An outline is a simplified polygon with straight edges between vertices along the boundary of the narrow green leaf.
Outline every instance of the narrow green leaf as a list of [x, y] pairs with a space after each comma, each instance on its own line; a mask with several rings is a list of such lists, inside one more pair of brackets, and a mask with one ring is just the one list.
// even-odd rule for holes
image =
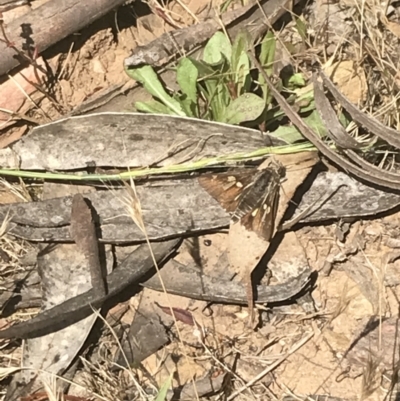
[[307, 27], [305, 23], [301, 18], [297, 18], [295, 24], [296, 22], [296, 29], [303, 41], [306, 41], [307, 39]]
[[157, 75], [151, 66], [145, 66], [140, 68], [134, 69], [125, 69], [126, 73], [133, 79], [141, 83], [148, 92], [154, 97], [158, 99], [173, 111], [175, 115], [184, 116], [186, 115], [183, 111], [179, 102], [174, 99], [166, 92]]
[[177, 72], [177, 76], [176, 78], [181, 90], [193, 103], [197, 103], [197, 80], [199, 75], [198, 70], [192, 61], [188, 58], [184, 58], [179, 61]]
[[231, 79], [235, 85], [236, 92], [237, 96], [249, 91], [251, 83], [250, 74], [250, 61], [247, 52], [252, 42], [252, 38], [248, 32], [243, 30], [238, 33], [232, 46], [231, 67]]
[[306, 113], [315, 109], [315, 102], [313, 94], [313, 91], [311, 91], [303, 94], [295, 99], [295, 106], [299, 108], [301, 113]]
[[231, 66], [232, 70], [236, 70], [236, 69], [238, 65], [238, 61], [243, 51], [247, 50], [247, 37], [245, 33], [246, 31], [241, 30], [237, 35], [232, 45], [231, 64]]
[[173, 375], [173, 373], [172, 372], [168, 379], [164, 382], [159, 391], [156, 398], [155, 397], [155, 401], [165, 401], [167, 396], [167, 393], [169, 389], [171, 386]]
[[199, 117], [197, 111], [197, 105], [190, 100], [190, 99], [185, 96], [187, 95], [182, 95], [179, 101], [180, 101], [181, 106], [186, 115], [190, 117]]
[[[288, 101], [297, 111], [299, 113], [303, 114], [311, 112], [315, 109], [315, 104], [313, 90], [309, 90], [303, 93], [299, 93], [299, 91], [295, 91], [293, 95], [289, 96]], [[269, 109], [266, 116], [265, 121], [268, 121], [268, 124], [281, 120], [285, 115], [284, 111], [278, 107], [274, 109]]]
[[247, 93], [240, 96], [231, 102], [231, 104], [227, 107], [225, 115], [225, 122], [231, 124], [238, 124], [247, 121], [252, 121], [256, 119], [260, 116], [263, 111], [265, 107], [265, 101], [260, 97], [256, 95], [251, 93]]
[[236, 81], [237, 93], [240, 95], [249, 92], [251, 87], [250, 65], [250, 61], [247, 53], [243, 52], [239, 60], [238, 65], [236, 71]]
[[210, 80], [205, 80], [205, 85], [209, 96], [208, 100], [208, 104], [210, 111], [211, 119], [214, 121], [224, 122], [224, 117], [226, 113], [226, 109], [229, 104], [231, 100], [230, 96], [229, 91], [226, 85], [221, 79], [217, 80]]
[[198, 72], [198, 79], [202, 79], [206, 77], [210, 77], [216, 75], [220, 70], [220, 66], [222, 67], [224, 61], [222, 59], [219, 67], [214, 65], [212, 66], [206, 62], [201, 60], [197, 60], [189, 57], [187, 57], [196, 68]]
[[271, 74], [273, 69], [273, 65], [275, 58], [276, 44], [276, 40], [272, 31], [268, 31], [261, 43], [261, 48], [259, 60], [261, 64], [264, 68], [267, 74]]
[[134, 104], [136, 105], [134, 105], [137, 110], [141, 112], [145, 112], [155, 114], [160, 114], [175, 115], [175, 114], [170, 108], [166, 106], [162, 103], [156, 100], [149, 100], [151, 101], [143, 102], [139, 101]]
[[[273, 32], [269, 31], [265, 36], [261, 44], [261, 49], [260, 56], [259, 60], [265, 71], [268, 77], [272, 75], [273, 69], [273, 65], [275, 58], [276, 44], [276, 40], [274, 36]], [[261, 88], [263, 92], [263, 97], [268, 105], [271, 101], [271, 97], [270, 92], [268, 86], [260, 73], [259, 73], [258, 78]]]
[[203, 58], [204, 61], [210, 64], [214, 64], [219, 63], [224, 56], [227, 60], [231, 60], [232, 46], [229, 40], [224, 33], [220, 32], [216, 32], [209, 40], [206, 45], [204, 49]]
[[252, 44], [252, 39], [248, 31], [242, 30], [237, 35], [232, 46], [231, 64], [231, 68], [233, 72], [237, 72], [242, 64], [243, 60], [243, 54], [247, 55], [247, 51], [250, 47], [251, 42]]
[[227, 11], [227, 10], [231, 4], [233, 0], [228, 0], [224, 2], [223, 2], [221, 6], [220, 7], [220, 14], [222, 14]]
[[191, 59], [194, 65], [197, 69], [199, 73], [198, 84], [198, 89], [206, 100], [206, 114], [210, 120], [218, 121], [222, 121], [221, 119], [225, 112], [226, 107], [230, 101], [230, 95], [227, 86], [227, 82], [229, 82], [229, 64], [224, 56], [220, 59], [220, 62], [212, 65], [204, 61], [198, 61]]
[[198, 60], [190, 59], [193, 64], [196, 68], [198, 72], [198, 91], [200, 91], [202, 96], [206, 101], [206, 105], [207, 107], [205, 112], [200, 118], [207, 118], [208, 120], [221, 121], [221, 116], [225, 109], [224, 104], [228, 104], [229, 100], [225, 100], [229, 95], [223, 79], [224, 75], [224, 72], [227, 68], [224, 57], [218, 64], [211, 65], [204, 61]]

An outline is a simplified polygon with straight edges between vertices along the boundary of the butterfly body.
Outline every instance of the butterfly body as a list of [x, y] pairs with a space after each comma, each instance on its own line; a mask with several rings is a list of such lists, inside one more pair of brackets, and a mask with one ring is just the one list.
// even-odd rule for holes
[[283, 166], [279, 164], [260, 170], [256, 168], [235, 171], [217, 174], [207, 174], [199, 177], [199, 182], [231, 215], [232, 223], [240, 222], [247, 229], [255, 232], [261, 237], [269, 241], [273, 235], [275, 223], [275, 219], [279, 198], [280, 181], [285, 176], [285, 170]]

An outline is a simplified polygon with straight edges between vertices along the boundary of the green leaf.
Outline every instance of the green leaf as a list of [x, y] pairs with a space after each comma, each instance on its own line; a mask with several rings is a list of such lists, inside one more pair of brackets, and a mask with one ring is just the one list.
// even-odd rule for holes
[[353, 121], [344, 113], [340, 113], [339, 117], [339, 121], [342, 125], [344, 128], [348, 128], [346, 127]]
[[228, 77], [229, 66], [224, 56], [223, 55], [220, 62], [212, 65], [204, 61], [201, 61], [190, 59], [194, 66], [196, 67], [199, 74], [198, 83], [198, 91], [200, 91], [202, 96], [200, 96], [206, 100], [206, 114], [209, 120], [219, 121], [223, 121], [222, 115], [224, 115], [226, 107], [230, 101], [230, 97], [226, 82], [228, 81], [227, 77]]
[[315, 109], [315, 103], [313, 95], [313, 92], [306, 94], [297, 98], [295, 102], [295, 106], [299, 108], [301, 114], [302, 113], [306, 113]]
[[297, 18], [296, 21], [296, 27], [297, 31], [304, 42], [307, 40], [307, 27], [305, 23], [301, 18]]
[[206, 80], [205, 83], [208, 95], [208, 104], [210, 112], [210, 116], [213, 121], [225, 122], [226, 110], [231, 101], [229, 91], [225, 83], [220, 79], [218, 80]]
[[261, 43], [261, 48], [259, 60], [261, 64], [264, 68], [269, 76], [273, 71], [273, 65], [275, 58], [276, 44], [276, 40], [272, 31], [268, 31]]
[[236, 37], [232, 47], [231, 66], [231, 70], [233, 74], [233, 80], [236, 87], [236, 91], [238, 95], [249, 92], [251, 83], [250, 74], [250, 61], [247, 52], [252, 42], [252, 39], [250, 35], [247, 31], [240, 31]]
[[126, 73], [133, 79], [139, 82], [144, 86], [145, 90], [151, 94], [154, 97], [158, 99], [174, 112], [174, 114], [181, 116], [185, 116], [185, 113], [183, 111], [179, 102], [174, 99], [166, 92], [157, 75], [151, 66], [145, 66], [140, 68], [134, 69], [129, 69], [125, 68]]
[[245, 30], [241, 30], [236, 36], [234, 43], [233, 41], [232, 50], [231, 63], [231, 67], [233, 71], [237, 71], [239, 69], [239, 65], [240, 65], [239, 61], [242, 56], [243, 53], [247, 54], [246, 53], [250, 46], [251, 40], [252, 42], [251, 37], [249, 33]]
[[[308, 89], [307, 92], [301, 89], [296, 91], [290, 96], [286, 99], [289, 103], [299, 114], [303, 114], [311, 112], [315, 110], [315, 106], [314, 95], [313, 90]], [[263, 121], [267, 121], [267, 125], [280, 120], [285, 116], [285, 112], [280, 108], [276, 107], [268, 110]]]
[[221, 69], [224, 62], [224, 59], [223, 61], [222, 59], [220, 64], [211, 66], [211, 65], [204, 61], [200, 60], [196, 60], [192, 58], [188, 57], [187, 57], [196, 68], [198, 72], [198, 78], [201, 79], [214, 76], [219, 73]]
[[166, 106], [162, 103], [156, 100], [149, 100], [151, 101], [143, 102], [139, 101], [135, 103], [135, 107], [138, 111], [142, 112], [146, 112], [154, 114], [160, 114], [175, 115], [175, 114], [170, 108]]
[[[261, 50], [259, 60], [265, 71], [268, 77], [272, 75], [273, 69], [273, 65], [275, 58], [276, 44], [276, 40], [274, 36], [273, 32], [269, 31], [263, 39], [261, 46]], [[261, 74], [257, 76], [263, 93], [263, 97], [267, 104], [269, 104], [272, 98], [270, 94], [269, 88]]]
[[260, 97], [256, 95], [251, 93], [247, 93], [240, 96], [231, 102], [229, 106], [227, 107], [225, 115], [225, 122], [231, 124], [238, 124], [247, 121], [252, 121], [256, 119], [260, 116], [263, 111], [265, 107], [265, 101]]
[[228, 0], [224, 2], [223, 2], [221, 6], [220, 5], [220, 9], [219, 13], [222, 14], [227, 11], [227, 10], [231, 4], [233, 0]]
[[302, 74], [300, 73], [295, 73], [289, 78], [288, 82], [288, 86], [291, 87], [304, 87], [306, 84], [306, 82]]
[[236, 78], [235, 80], [237, 89], [237, 93], [240, 95], [244, 93], [248, 93], [250, 91], [251, 87], [250, 65], [250, 61], [248, 55], [244, 52], [241, 57], [238, 63], [238, 67], [236, 71]]
[[182, 95], [180, 99], [180, 103], [182, 108], [187, 116], [192, 117], [198, 117], [197, 109], [196, 104], [186, 97], [186, 95]]
[[155, 400], [156, 401], [162, 401], [166, 400], [168, 390], [171, 386], [173, 375], [173, 373], [171, 373], [171, 374], [167, 380], [164, 383], [160, 389]]
[[224, 56], [226, 60], [231, 60], [232, 47], [230, 41], [224, 33], [220, 32], [216, 32], [209, 40], [204, 48], [203, 59], [206, 63], [213, 64], [220, 63]]
[[[289, 144], [292, 144], [299, 141], [303, 141], [305, 139], [295, 126], [280, 126], [274, 131], [269, 134], [270, 135], [277, 138], [282, 140]], [[321, 119], [317, 111], [315, 109], [311, 114], [303, 119], [304, 122], [317, 133], [320, 137], [324, 137], [326, 134], [326, 128]]]
[[238, 33], [232, 46], [231, 64], [231, 68], [233, 72], [237, 72], [242, 64], [243, 60], [243, 54], [247, 55], [247, 51], [250, 47], [251, 42], [252, 44], [252, 39], [250, 35], [247, 31], [242, 30]]
[[197, 103], [197, 81], [199, 73], [198, 70], [192, 61], [188, 58], [184, 58], [179, 61], [177, 72], [177, 76], [176, 78], [181, 90], [193, 103]]

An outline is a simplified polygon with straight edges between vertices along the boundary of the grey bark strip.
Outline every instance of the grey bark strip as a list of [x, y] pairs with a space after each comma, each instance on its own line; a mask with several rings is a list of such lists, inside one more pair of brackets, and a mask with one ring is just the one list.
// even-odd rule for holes
[[[32, 170], [71, 170], [104, 167], [118, 168], [152, 166], [150, 165], [164, 166], [230, 154], [251, 152], [263, 147], [266, 143], [261, 133], [256, 130], [220, 123], [184, 117], [135, 113], [119, 113], [100, 113], [63, 119], [34, 128], [31, 132], [9, 148], [0, 150], [0, 164], [4, 168], [16, 168]], [[10, 158], [10, 149], [14, 156]], [[276, 141], [272, 144], [282, 144]]]
[[[51, 332], [57, 331], [84, 318], [93, 313], [93, 308], [97, 308], [102, 306], [104, 302], [141, 278], [153, 268], [154, 264], [147, 244], [143, 244], [126, 258], [119, 268], [112, 272], [107, 278], [107, 283], [108, 293], [105, 295], [101, 295], [93, 289], [60, 304], [39, 314], [31, 320], [15, 325], [7, 329], [0, 331], [0, 338], [32, 338], [45, 335]], [[175, 248], [180, 240], [177, 239], [159, 243], [153, 243], [152, 248], [155, 259], [158, 264], [167, 257]]]
[[[185, 266], [175, 260], [171, 260], [161, 269], [160, 273], [166, 289], [168, 293], [205, 301], [246, 305], [248, 304], [246, 289], [245, 284], [221, 279], [216, 277], [211, 277], [202, 273], [197, 269]], [[310, 271], [303, 273], [297, 277], [291, 277], [288, 282], [271, 286], [257, 286], [255, 303], [262, 304], [281, 302], [291, 299], [301, 292], [310, 282]], [[163, 289], [158, 275], [154, 275], [152, 278], [142, 283], [143, 286], [161, 292]]]
[[[137, 186], [137, 192], [142, 205], [143, 218], [149, 237], [153, 240], [169, 238], [174, 236], [191, 235], [204, 231], [216, 230], [229, 225], [230, 215], [207, 192], [202, 189], [195, 179], [186, 180], [166, 180], [151, 186]], [[310, 189], [304, 194], [293, 218], [311, 206], [312, 214], [306, 214], [300, 223], [318, 222], [347, 217], [365, 217], [388, 211], [398, 206], [400, 202], [400, 194], [381, 190], [364, 184], [341, 172], [320, 173], [313, 181]], [[4, 219], [7, 213], [11, 219], [8, 228], [10, 234], [33, 241], [41, 241], [72, 242], [69, 231], [72, 197], [64, 197], [39, 202], [23, 203], [0, 206], [0, 218]], [[96, 223], [101, 234], [100, 241], [104, 243], [128, 243], [145, 240], [144, 235], [127, 215], [121, 200], [125, 196], [124, 189], [113, 191], [99, 191], [85, 195], [98, 215]], [[318, 202], [324, 194], [333, 192], [333, 196], [321, 205]], [[318, 209], [312, 206], [318, 203]]]
[[104, 273], [101, 266], [99, 254], [99, 250], [95, 224], [92, 217], [92, 213], [81, 194], [77, 194], [73, 196], [72, 204], [70, 230], [70, 234], [78, 249], [87, 261], [91, 277], [91, 283], [94, 290], [97, 291], [99, 296], [104, 296], [107, 291], [104, 278]]
[[[198, 268], [183, 265], [172, 258], [164, 265], [160, 271], [161, 277], [168, 293], [211, 302], [230, 303], [243, 305], [247, 305], [246, 289], [243, 283], [229, 280], [219, 277], [213, 277], [203, 273]], [[290, 278], [288, 282], [276, 285], [270, 286], [261, 285], [257, 286], [257, 295], [255, 303], [265, 304], [279, 302], [291, 299], [301, 292], [310, 282], [310, 276], [309, 272], [304, 272], [298, 276]], [[17, 296], [23, 300], [15, 305], [16, 309], [21, 309], [29, 307], [36, 307], [40, 305], [41, 297], [39, 289], [39, 283], [35, 283], [32, 287], [26, 288]], [[158, 291], [163, 291], [158, 274], [141, 283], [141, 286]], [[10, 299], [14, 294], [10, 293]]]
[[323, 87], [316, 74], [313, 74], [313, 81], [315, 105], [318, 112], [327, 129], [327, 135], [340, 147], [346, 149], [359, 149], [365, 145], [358, 142], [346, 132], [345, 128], [340, 123], [334, 110], [333, 109], [324, 93]]
[[[6, 400], [15, 400], [33, 393], [43, 388], [43, 382], [47, 380], [48, 375], [63, 375], [76, 357], [90, 332], [96, 320], [96, 315], [91, 315], [61, 330], [45, 336], [29, 339], [23, 343], [21, 366], [30, 366], [31, 369], [18, 371], [7, 388]], [[84, 256], [77, 248], [75, 244], [64, 244], [49, 249], [45, 252], [41, 252], [37, 260], [37, 272], [40, 285], [40, 294], [42, 301], [39, 306], [43, 312], [73, 297], [79, 295], [91, 289], [90, 271]], [[110, 261], [112, 255], [108, 254], [106, 259]], [[60, 382], [60, 391], [64, 388]]]

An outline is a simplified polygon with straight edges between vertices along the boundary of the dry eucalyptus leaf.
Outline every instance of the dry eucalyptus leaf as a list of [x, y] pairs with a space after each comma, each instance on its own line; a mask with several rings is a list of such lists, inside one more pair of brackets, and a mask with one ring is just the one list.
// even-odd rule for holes
[[231, 225], [229, 231], [229, 244], [228, 257], [231, 268], [242, 280], [247, 279], [262, 257], [265, 253], [269, 245], [269, 242], [259, 236], [255, 233], [246, 229], [240, 222]]
[[[140, 167], [152, 165], [165, 166], [186, 161], [194, 161], [215, 156], [221, 156], [239, 152], [244, 153], [254, 151], [265, 146], [265, 141], [258, 131], [237, 126], [184, 117], [135, 113], [99, 113], [63, 119], [34, 128], [29, 134], [10, 147], [0, 151], [0, 165], [4, 168], [13, 168], [43, 170], [59, 170], [86, 169], [90, 167]], [[10, 158], [10, 149], [14, 156]]]
[[386, 17], [382, 16], [381, 16], [380, 20], [386, 27], [386, 28], [398, 38], [400, 38], [400, 24], [397, 23], [392, 21], [389, 21]]
[[318, 156], [316, 152], [302, 152], [288, 155], [280, 155], [274, 156], [275, 159], [286, 167], [286, 177], [281, 184], [282, 188], [281, 188], [278, 211], [275, 224], [277, 228], [281, 222], [286, 210], [298, 187], [303, 183], [315, 164], [319, 161]]
[[252, 324], [253, 316], [253, 302], [254, 297], [253, 292], [253, 285], [251, 279], [251, 274], [253, 270], [258, 264], [268, 248], [269, 242], [259, 236], [254, 232], [248, 230], [239, 222], [235, 224], [231, 224], [229, 231], [229, 246], [228, 255], [230, 266], [246, 284], [246, 289], [249, 306], [249, 323]]
[[[85, 319], [60, 331], [41, 337], [26, 340], [23, 353], [22, 366], [30, 369], [24, 369], [14, 376], [13, 380], [8, 389], [6, 400], [14, 399], [18, 395], [28, 394], [42, 387], [42, 380], [48, 380], [52, 374], [62, 374], [69, 366], [81, 348], [93, 326], [97, 316], [91, 315]], [[37, 260], [42, 278], [42, 289], [44, 296], [43, 310], [51, 309], [55, 305], [59, 304], [66, 300], [91, 289], [90, 272], [86, 265], [85, 257], [76, 251], [76, 245], [64, 245], [56, 247], [52, 252], [44, 254]], [[38, 374], [39, 369], [45, 371]]]
[[145, 288], [141, 293], [138, 307], [135, 310], [135, 314], [129, 330], [121, 343], [122, 350], [118, 352], [117, 356], [114, 360], [121, 366], [138, 367], [142, 361], [164, 346], [169, 340], [166, 329], [167, 325], [164, 319], [160, 318], [160, 313], [155, 306], [155, 299], [161, 300], [164, 294], [159, 294], [159, 298], [155, 298], [154, 292]]
[[296, 233], [292, 232], [286, 232], [273, 256], [269, 262], [268, 267], [272, 273], [274, 278], [279, 283], [290, 281], [290, 279], [298, 276], [307, 271], [311, 271], [308, 262], [307, 256], [297, 237]]
[[368, 89], [365, 72], [362, 67], [352, 60], [345, 60], [333, 64], [324, 68], [325, 75], [331, 76], [331, 78], [342, 94], [346, 97], [353, 103], [357, 105], [365, 101], [366, 99]]
[[[268, 264], [268, 266], [276, 280], [280, 283], [285, 282], [300, 275], [305, 271], [310, 269], [305, 251], [294, 232], [286, 232], [275, 253]], [[297, 189], [305, 180], [317, 161], [316, 153], [300, 153], [295, 155], [282, 156], [279, 160], [287, 165], [286, 179], [282, 184], [282, 188], [277, 219], [277, 224], [279, 224], [293, 196]]]

